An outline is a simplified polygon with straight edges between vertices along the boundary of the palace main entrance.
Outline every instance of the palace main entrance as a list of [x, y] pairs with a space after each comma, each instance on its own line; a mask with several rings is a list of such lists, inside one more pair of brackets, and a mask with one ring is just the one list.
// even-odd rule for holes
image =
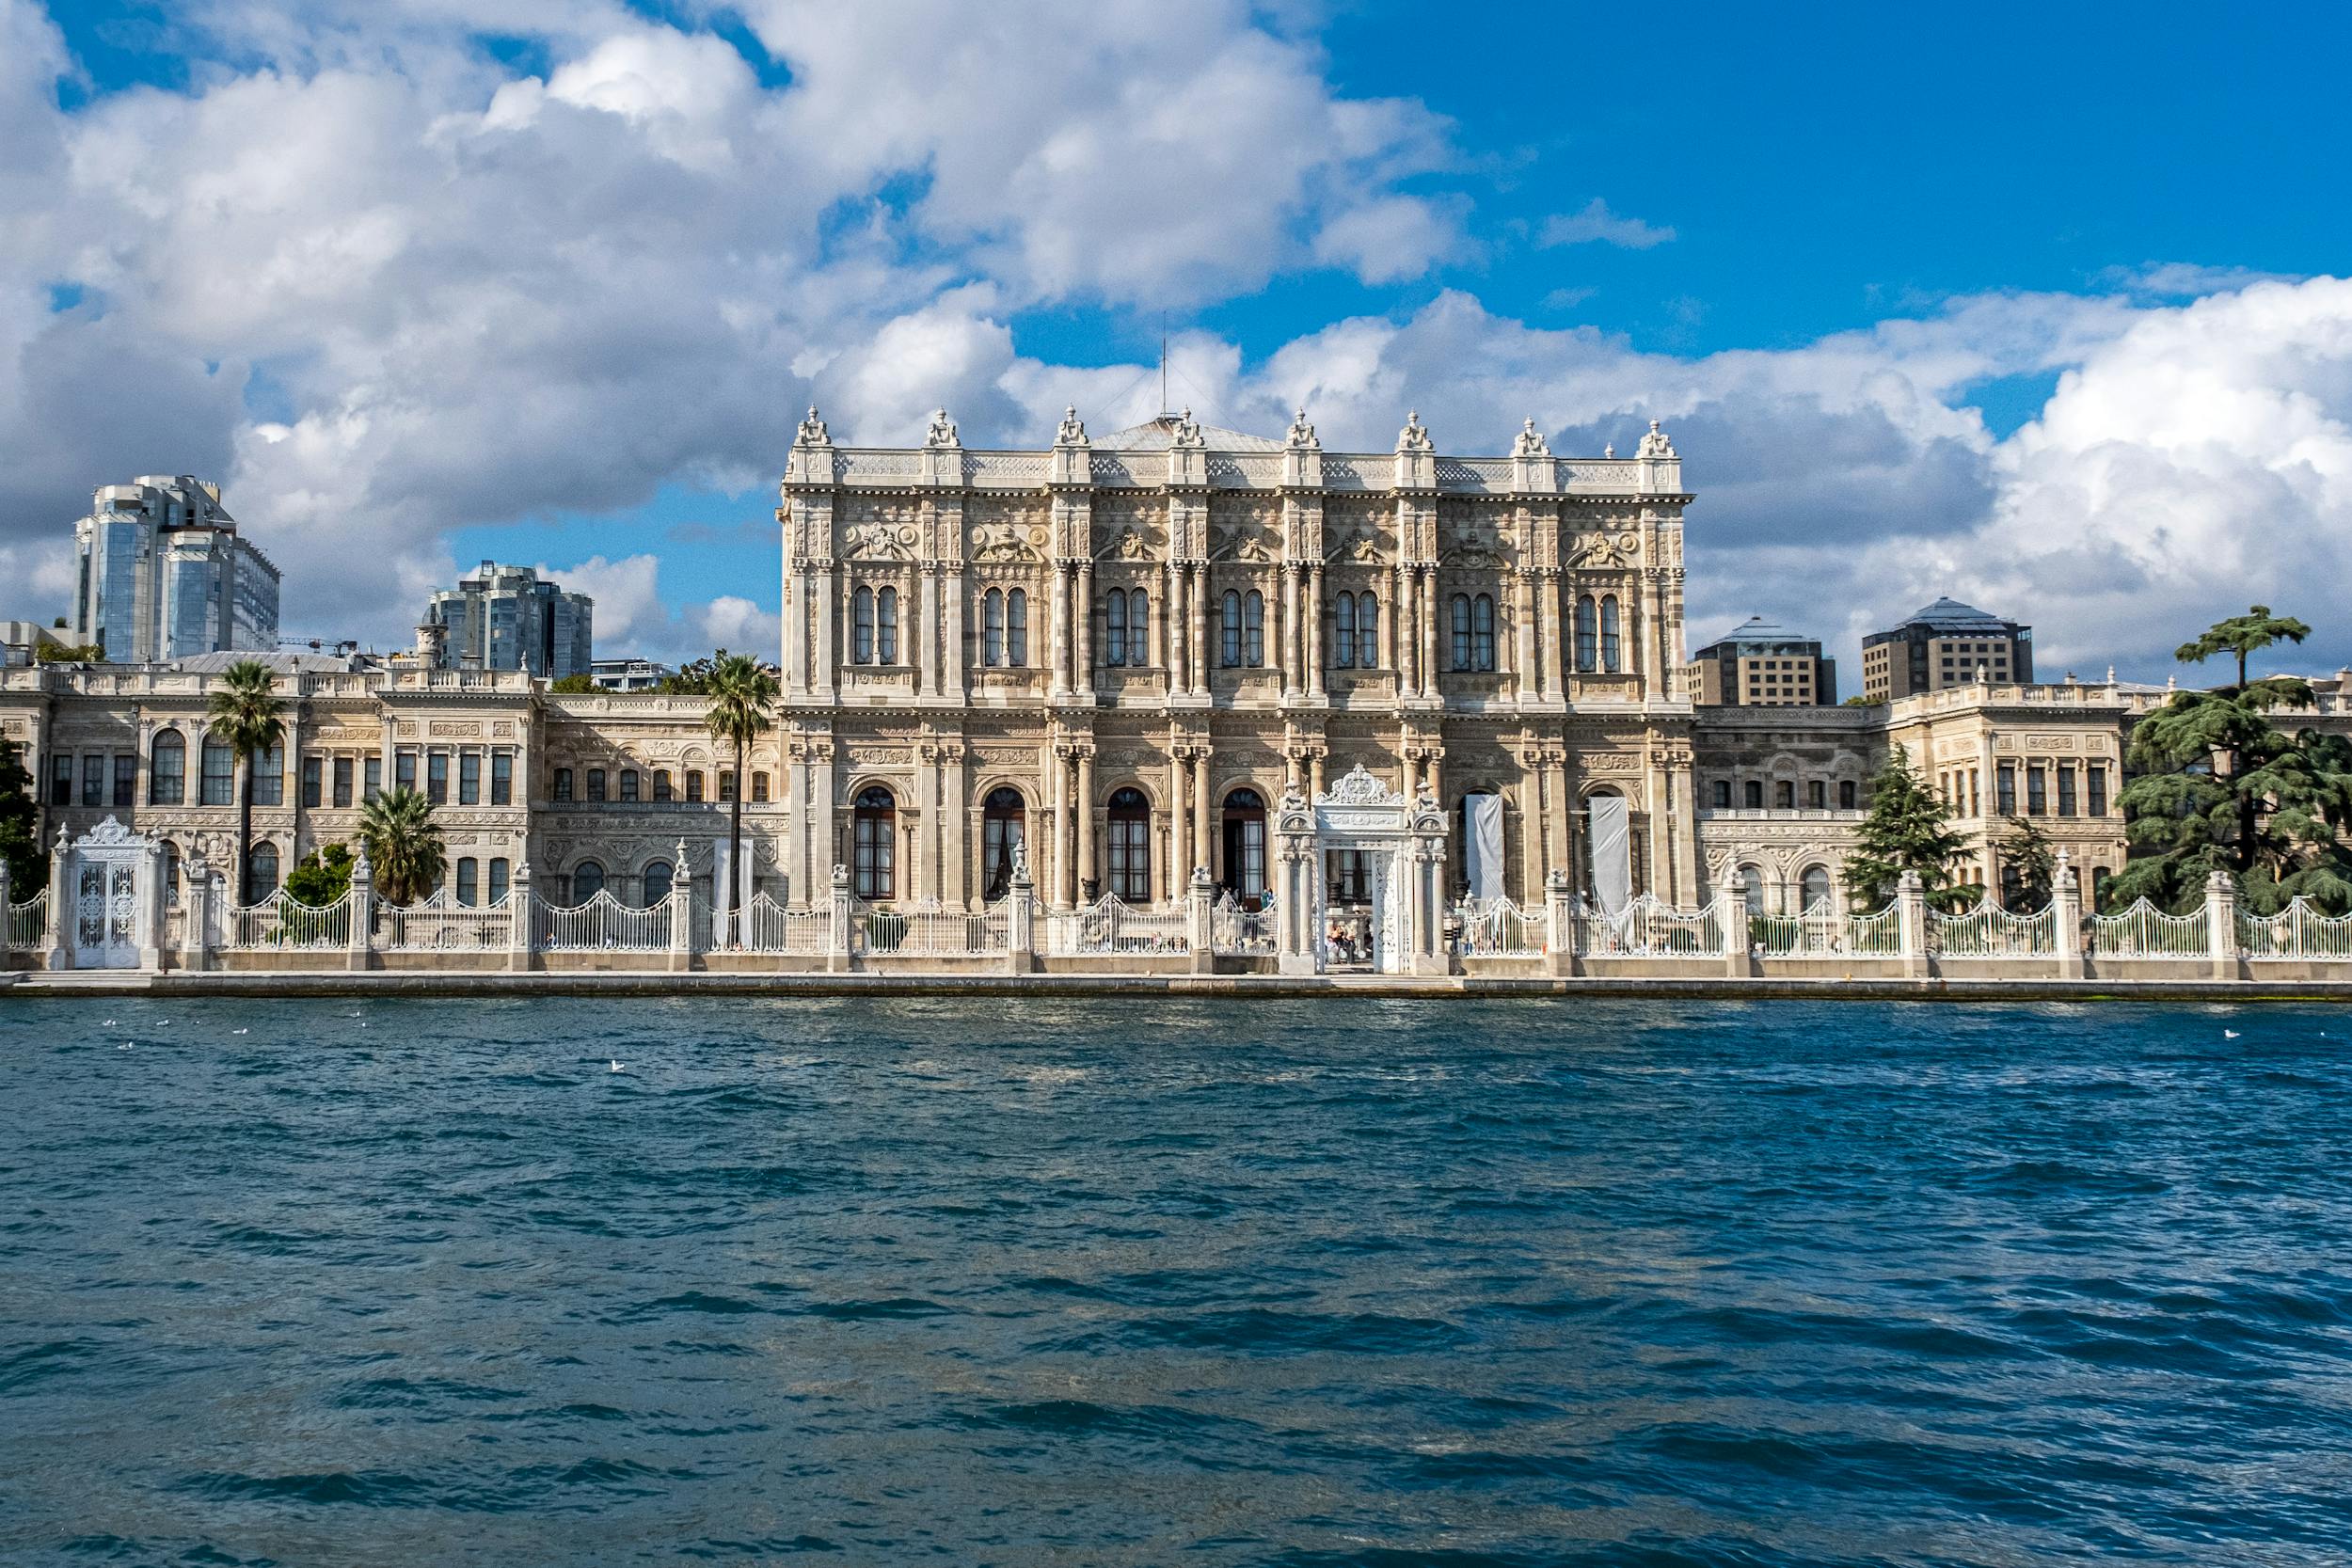
[[[1389, 974], [1446, 972], [1442, 925], [1445, 821], [1436, 800], [1425, 794], [1416, 800], [1391, 791], [1359, 765], [1311, 803], [1295, 793], [1285, 796], [1276, 820], [1279, 967], [1283, 973], [1325, 973], [1336, 964]], [[1348, 901], [1334, 905], [1331, 870], [1341, 864]]]

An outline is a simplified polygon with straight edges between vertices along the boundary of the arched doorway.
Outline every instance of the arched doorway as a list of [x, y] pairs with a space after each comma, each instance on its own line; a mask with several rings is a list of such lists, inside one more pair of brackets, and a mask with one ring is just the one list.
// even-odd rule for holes
[[895, 799], [887, 789], [872, 785], [859, 793], [853, 806], [852, 832], [852, 889], [857, 897], [870, 901], [895, 898], [895, 852], [896, 820]]
[[1254, 789], [1243, 787], [1232, 790], [1225, 799], [1222, 816], [1222, 886], [1253, 908], [1262, 902], [1265, 888], [1266, 813], [1263, 800]]
[[990, 792], [983, 802], [982, 867], [983, 898], [992, 901], [1004, 897], [1009, 892], [1015, 861], [1025, 838], [1025, 803], [1019, 791], [1009, 786], [1001, 786]]
[[1112, 793], [1106, 811], [1108, 891], [1123, 902], [1138, 907], [1149, 904], [1152, 896], [1150, 837], [1150, 806], [1141, 790], [1127, 785]]

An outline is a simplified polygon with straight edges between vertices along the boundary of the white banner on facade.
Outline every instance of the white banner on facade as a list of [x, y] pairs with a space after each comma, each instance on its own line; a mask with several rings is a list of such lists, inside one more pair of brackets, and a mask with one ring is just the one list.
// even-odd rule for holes
[[1622, 911], [1630, 901], [1629, 802], [1620, 796], [1595, 796], [1588, 800], [1594, 895], [1601, 910], [1610, 915]]
[[1483, 902], [1501, 898], [1504, 893], [1503, 802], [1498, 794], [1474, 793], [1464, 796], [1465, 881], [1469, 895]]
[[[709, 862], [712, 871], [711, 907], [714, 911], [734, 907], [728, 894], [737, 880], [730, 873], [727, 837], [722, 834], [713, 841]], [[748, 890], [745, 895], [746, 903], [756, 887], [755, 878], [748, 874], [754, 858], [755, 841], [748, 832], [743, 839], [741, 867], [746, 874], [744, 880]]]

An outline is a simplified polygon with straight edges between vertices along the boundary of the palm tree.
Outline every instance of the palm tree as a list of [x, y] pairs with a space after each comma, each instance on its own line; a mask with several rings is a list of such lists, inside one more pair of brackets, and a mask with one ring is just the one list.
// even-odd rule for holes
[[211, 693], [207, 714], [209, 731], [235, 752], [245, 772], [239, 800], [238, 834], [240, 847], [239, 903], [251, 904], [251, 819], [257, 757], [283, 742], [283, 702], [274, 694], [274, 673], [260, 660], [245, 659], [229, 666]]
[[445, 872], [445, 853], [442, 836], [428, 799], [413, 788], [394, 787], [366, 803], [360, 819], [359, 837], [376, 884], [390, 904], [414, 904], [428, 895]]
[[733, 913], [741, 906], [741, 808], [745, 792], [747, 745], [771, 726], [771, 709], [779, 696], [778, 682], [748, 655], [727, 655], [723, 650], [713, 658], [707, 680], [707, 726], [715, 741], [733, 743], [736, 785], [731, 794], [728, 904], [721, 932], [731, 932]]

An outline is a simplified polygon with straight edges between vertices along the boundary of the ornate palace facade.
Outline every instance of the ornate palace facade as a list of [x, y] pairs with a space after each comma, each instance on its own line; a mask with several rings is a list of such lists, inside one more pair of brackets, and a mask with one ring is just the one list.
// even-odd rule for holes
[[[1450, 883], [1536, 904], [1552, 872], [1595, 892], [1597, 823], [1612, 840], [1601, 873], [1675, 907], [1697, 908], [1733, 869], [1767, 911], [1845, 901], [1836, 874], [1889, 743], [1907, 745], [1972, 835], [1980, 876], [1996, 887], [2004, 813], [2036, 815], [2090, 878], [2122, 864], [2122, 745], [2133, 715], [2162, 695], [2107, 685], [1967, 686], [1874, 707], [1697, 707], [1684, 659], [1684, 478], [1671, 439], [1654, 425], [1630, 456], [1556, 457], [1530, 423], [1503, 457], [1443, 457], [1416, 416], [1386, 453], [1326, 452], [1303, 415], [1279, 440], [1201, 427], [1186, 414], [1091, 439], [1073, 413], [1044, 451], [967, 450], [944, 414], [918, 449], [839, 447], [812, 410], [789, 452], [781, 486], [782, 704], [741, 780], [753, 884], [793, 908], [821, 898], [836, 863], [872, 904], [977, 909], [1002, 894], [1020, 852], [1049, 909], [1112, 894], [1136, 907], [1173, 901], [1196, 866], [1248, 903], [1271, 884], [1272, 823], [1286, 794], [1311, 798], [1355, 768], [1446, 813]], [[350, 837], [371, 789], [411, 782], [439, 802], [457, 902], [495, 901], [528, 863], [542, 897], [650, 903], [672, 886], [682, 844], [690, 876], [707, 885], [723, 843], [734, 761], [706, 735], [700, 699], [639, 693], [555, 696], [525, 674], [300, 660], [282, 676], [290, 737], [266, 766], [254, 819], [265, 887], [316, 845]], [[210, 672], [186, 665], [0, 671], [0, 726], [24, 748], [52, 835], [114, 816], [187, 856], [231, 864], [234, 762], [202, 730]], [[1360, 869], [1335, 853], [1326, 870], [1333, 901], [1348, 902]]]

